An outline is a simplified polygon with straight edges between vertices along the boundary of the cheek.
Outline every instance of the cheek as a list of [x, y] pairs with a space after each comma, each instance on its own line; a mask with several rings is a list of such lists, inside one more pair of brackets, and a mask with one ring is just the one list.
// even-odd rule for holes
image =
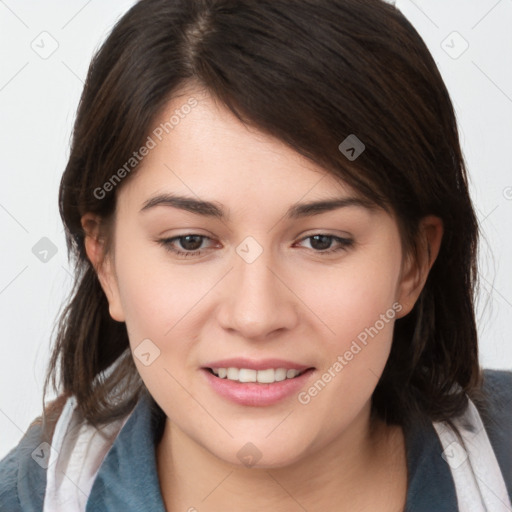
[[[360, 334], [377, 323], [378, 330], [383, 332], [380, 339], [391, 339], [392, 329], [392, 321], [397, 313], [392, 307], [396, 300], [400, 266], [399, 254], [396, 258], [394, 251], [378, 253], [374, 250], [348, 259], [340, 265], [303, 282], [302, 290], [299, 295], [307, 298], [306, 303], [318, 317], [319, 321], [324, 324], [325, 340], [327, 340], [331, 349], [342, 349]], [[381, 314], [387, 318], [382, 326]]]
[[[178, 265], [171, 263], [164, 249], [157, 247], [143, 246], [127, 241], [116, 260], [120, 296], [131, 347], [134, 355], [134, 360], [144, 381], [153, 387], [165, 384], [165, 387], [174, 386], [174, 381], [169, 376], [170, 371], [184, 386], [192, 374], [198, 359], [198, 339], [201, 333], [201, 327], [211, 312], [208, 300], [210, 292], [219, 278], [219, 270], [203, 268], [200, 273], [193, 265]], [[143, 341], [150, 339], [154, 346], [145, 342], [159, 357], [148, 368], [136, 358]], [[179, 391], [178, 385], [174, 391]]]
[[148, 337], [153, 336], [158, 339], [163, 339], [179, 320], [191, 310], [200, 297], [201, 292], [208, 284], [194, 279], [194, 271], [192, 266], [182, 266], [173, 264], [165, 249], [152, 241], [145, 240], [142, 234], [130, 236], [120, 230], [116, 252], [116, 268], [121, 304], [126, 317], [126, 324], [134, 338], [138, 336]]
[[[315, 286], [308, 286], [308, 305], [319, 317], [317, 330], [324, 333], [318, 346], [323, 355], [319, 378], [313, 389], [304, 390], [303, 401], [311, 400], [319, 410], [330, 415], [335, 423], [346, 421], [347, 417], [355, 416], [364, 403], [369, 399], [387, 362], [391, 350], [394, 320], [400, 307], [396, 302], [396, 292], [400, 271], [400, 254], [391, 247], [380, 250], [363, 252], [357, 257], [347, 259], [343, 266], [317, 277]], [[332, 408], [332, 404], [340, 404], [340, 409]]]
[[186, 279], [181, 273], [155, 265], [148, 265], [146, 258], [139, 258], [133, 252], [123, 261], [119, 261], [118, 267], [119, 287], [129, 339], [134, 361], [140, 376], [158, 403], [164, 404], [168, 396], [173, 396], [178, 403], [185, 404], [189, 403], [189, 396], [182, 390], [190, 388], [193, 374], [189, 362], [195, 359], [195, 339], [189, 325], [194, 316], [194, 305], [201, 296], [200, 286], [190, 286], [190, 279]]

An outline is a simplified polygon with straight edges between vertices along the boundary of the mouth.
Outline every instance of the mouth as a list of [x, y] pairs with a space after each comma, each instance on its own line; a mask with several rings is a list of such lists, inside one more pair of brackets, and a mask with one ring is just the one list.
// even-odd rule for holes
[[271, 368], [253, 369], [230, 367], [220, 367], [215, 366], [201, 368], [206, 384], [220, 397], [239, 406], [248, 406], [257, 407], [270, 406], [292, 398], [298, 394], [313, 378], [316, 370], [312, 367], [299, 369], [293, 368]]

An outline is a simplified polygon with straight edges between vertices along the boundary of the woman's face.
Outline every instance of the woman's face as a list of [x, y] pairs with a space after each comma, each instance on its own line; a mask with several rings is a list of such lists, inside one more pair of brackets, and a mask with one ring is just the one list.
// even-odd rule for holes
[[[394, 321], [411, 310], [420, 290], [415, 271], [403, 262], [397, 222], [382, 210], [368, 208], [350, 188], [275, 139], [248, 128], [207, 96], [196, 91], [173, 100], [155, 126], [168, 121], [177, 109], [183, 114], [172, 130], [151, 132], [150, 147], [136, 174], [119, 189], [114, 232], [114, 251], [99, 275], [115, 319], [126, 323], [137, 369], [153, 397], [183, 434], [222, 460], [237, 464], [250, 460], [257, 466], [285, 466], [325, 447], [337, 437], [367, 424], [371, 397], [390, 353]], [[246, 368], [242, 373], [229, 369], [228, 377], [276, 383], [242, 383], [212, 375], [208, 367]], [[287, 374], [278, 368], [309, 370], [294, 379], [281, 380]], [[341, 200], [338, 207], [304, 208], [305, 204]], [[182, 109], [192, 95], [198, 101], [192, 109]]]

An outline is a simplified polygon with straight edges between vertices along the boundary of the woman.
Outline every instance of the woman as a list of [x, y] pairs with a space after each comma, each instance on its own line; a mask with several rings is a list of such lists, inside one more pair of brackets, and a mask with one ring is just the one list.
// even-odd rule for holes
[[60, 324], [46, 383], [60, 394], [1, 465], [0, 503], [8, 510], [149, 510], [153, 511], [359, 510], [399, 511], [509, 510], [512, 491], [511, 427], [512, 373], [480, 369], [473, 302], [476, 279], [477, 223], [468, 189], [452, 102], [435, 64], [420, 36], [395, 7], [377, 0], [296, 1], [286, 0], [141, 0], [119, 21], [91, 64], [77, 116], [69, 161], [60, 186], [60, 209], [71, 254], [76, 260], [76, 286]]

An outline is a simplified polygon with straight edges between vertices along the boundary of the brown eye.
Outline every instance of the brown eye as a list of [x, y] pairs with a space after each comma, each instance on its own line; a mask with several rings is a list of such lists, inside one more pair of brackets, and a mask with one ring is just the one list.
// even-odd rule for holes
[[[314, 234], [316, 235], [311, 235], [302, 239], [301, 241], [310, 240], [310, 245], [313, 250], [319, 254], [329, 254], [343, 250], [346, 250], [354, 244], [354, 240], [346, 238], [339, 237], [334, 235], [324, 234]], [[333, 241], [337, 244], [332, 248]]]
[[195, 234], [187, 234], [169, 238], [158, 240], [159, 244], [163, 245], [166, 250], [181, 257], [200, 256], [203, 252], [202, 248], [201, 248], [203, 241], [212, 239], [203, 235]]
[[185, 235], [187, 236], [178, 237], [177, 239], [181, 247], [182, 248], [188, 251], [195, 251], [199, 249], [202, 243], [203, 236], [197, 235]]

